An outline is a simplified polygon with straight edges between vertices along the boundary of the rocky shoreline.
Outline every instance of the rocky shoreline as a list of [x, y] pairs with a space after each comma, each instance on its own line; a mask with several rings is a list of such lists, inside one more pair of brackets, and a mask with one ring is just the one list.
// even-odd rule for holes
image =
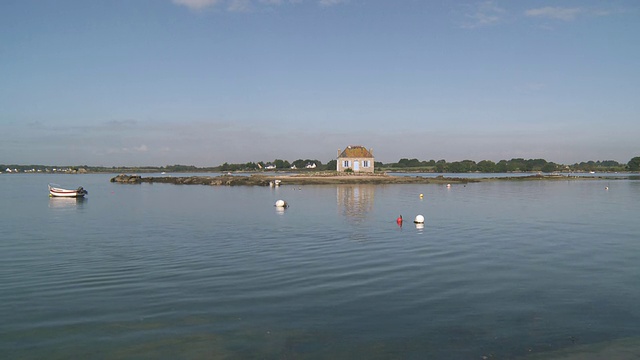
[[384, 174], [370, 174], [362, 175], [358, 174], [340, 175], [295, 175], [273, 176], [258, 175], [242, 176], [227, 175], [215, 176], [199, 176], [177, 177], [168, 176], [154, 177], [144, 177], [137, 175], [120, 174], [109, 181], [113, 182], [127, 184], [156, 183], [167, 183], [179, 185], [239, 186], [273, 186], [278, 179], [280, 185], [323, 185], [346, 184], [463, 184], [486, 181], [507, 180], [516, 180], [520, 181], [531, 180], [560, 179], [567, 179], [567, 176], [547, 175], [537, 175], [501, 178], [457, 178], [440, 176], [427, 178], [420, 176], [395, 176]]

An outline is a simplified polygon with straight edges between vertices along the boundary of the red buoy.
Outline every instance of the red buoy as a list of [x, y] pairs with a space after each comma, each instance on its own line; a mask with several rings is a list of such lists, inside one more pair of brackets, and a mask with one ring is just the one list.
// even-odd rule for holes
[[396, 221], [399, 226], [402, 226], [403, 222], [403, 219], [401, 215], [396, 219]]

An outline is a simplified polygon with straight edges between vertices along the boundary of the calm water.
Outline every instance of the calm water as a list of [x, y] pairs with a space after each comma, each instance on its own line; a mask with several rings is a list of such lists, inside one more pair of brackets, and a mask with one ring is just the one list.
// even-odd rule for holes
[[[624, 339], [618, 358], [638, 358], [640, 344], [640, 180], [571, 180], [528, 182], [489, 182], [447, 187], [438, 185], [231, 187], [183, 186], [164, 184], [123, 185], [109, 183], [110, 175], [74, 175], [0, 174], [0, 358], [75, 358], [342, 359], [505, 359], [533, 356], [551, 357], [551, 351], [573, 352], [593, 345], [614, 347]], [[86, 188], [89, 192], [87, 200], [49, 199], [47, 189], [48, 182]], [[425, 216], [426, 224], [420, 229], [411, 222], [417, 213]], [[281, 198], [292, 206], [281, 212], [272, 205]], [[406, 221], [403, 227], [396, 226], [395, 218], [402, 213]]]

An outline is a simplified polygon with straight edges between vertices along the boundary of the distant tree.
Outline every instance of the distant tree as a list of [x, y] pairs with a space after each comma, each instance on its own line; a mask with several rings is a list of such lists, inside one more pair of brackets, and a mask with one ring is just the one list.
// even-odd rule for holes
[[477, 165], [475, 161], [471, 160], [464, 160], [460, 162], [463, 166], [463, 170], [466, 172], [475, 172], [477, 169]]
[[452, 162], [447, 164], [447, 171], [453, 173], [461, 173], [466, 172], [465, 169], [464, 165], [460, 162]]
[[306, 164], [305, 161], [306, 160], [300, 159], [296, 160], [292, 163], [292, 166], [294, 166], [298, 169], [300, 169], [304, 168]]
[[524, 171], [541, 171], [541, 170], [547, 163], [547, 161], [543, 159], [530, 159], [525, 161], [525, 167]]
[[620, 163], [616, 162], [618, 161], [611, 160], [607, 160], [600, 162], [600, 164], [603, 167], [616, 167], [620, 166]]
[[[183, 172], [196, 171], [198, 170], [195, 166], [191, 165], [186, 165], [174, 164], [176, 165], [167, 166], [167, 170], [173, 172]], [[229, 166], [229, 164], [226, 165]]]
[[479, 172], [486, 173], [493, 173], [497, 171], [497, 167], [495, 163], [493, 161], [487, 160], [481, 160], [477, 165], [477, 169]]
[[323, 167], [327, 170], [337, 170], [337, 160], [333, 159], [335, 160], [331, 160]]
[[630, 160], [627, 165], [630, 172], [631, 171], [640, 171], [640, 155], [639, 157], [635, 157]]
[[464, 173], [477, 171], [476, 170], [477, 167], [475, 162], [471, 160], [462, 160], [464, 161], [448, 163], [447, 166], [447, 171], [453, 173]]
[[391, 166], [396, 167], [417, 167], [421, 166], [421, 162], [417, 159], [415, 158], [411, 159], [403, 158], [399, 160], [397, 164]]
[[509, 166], [508, 164], [509, 171], [526, 171], [525, 159], [521, 158], [514, 158], [509, 161], [508, 162]]
[[574, 169], [584, 171], [593, 171], [597, 169], [597, 166], [595, 162], [593, 161], [588, 161], [586, 162], [582, 162], [578, 164], [574, 165]]
[[246, 170], [254, 170], [258, 169], [258, 165], [256, 163], [252, 162], [249, 162], [245, 164], [244, 167]]
[[556, 164], [552, 162], [548, 162], [543, 166], [541, 167], [541, 171], [547, 173], [551, 173], [555, 171], [557, 171], [558, 167], [557, 164]]
[[506, 160], [500, 160], [496, 165], [496, 172], [505, 173], [510, 171], [509, 164]]
[[291, 167], [291, 164], [286, 160], [277, 159], [272, 163], [279, 169], [286, 169]]

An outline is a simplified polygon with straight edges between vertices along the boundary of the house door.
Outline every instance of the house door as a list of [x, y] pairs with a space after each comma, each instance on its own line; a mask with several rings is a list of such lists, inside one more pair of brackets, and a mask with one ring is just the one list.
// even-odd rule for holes
[[353, 166], [353, 170], [357, 172], [358, 170], [359, 172], [359, 161], [354, 161]]

